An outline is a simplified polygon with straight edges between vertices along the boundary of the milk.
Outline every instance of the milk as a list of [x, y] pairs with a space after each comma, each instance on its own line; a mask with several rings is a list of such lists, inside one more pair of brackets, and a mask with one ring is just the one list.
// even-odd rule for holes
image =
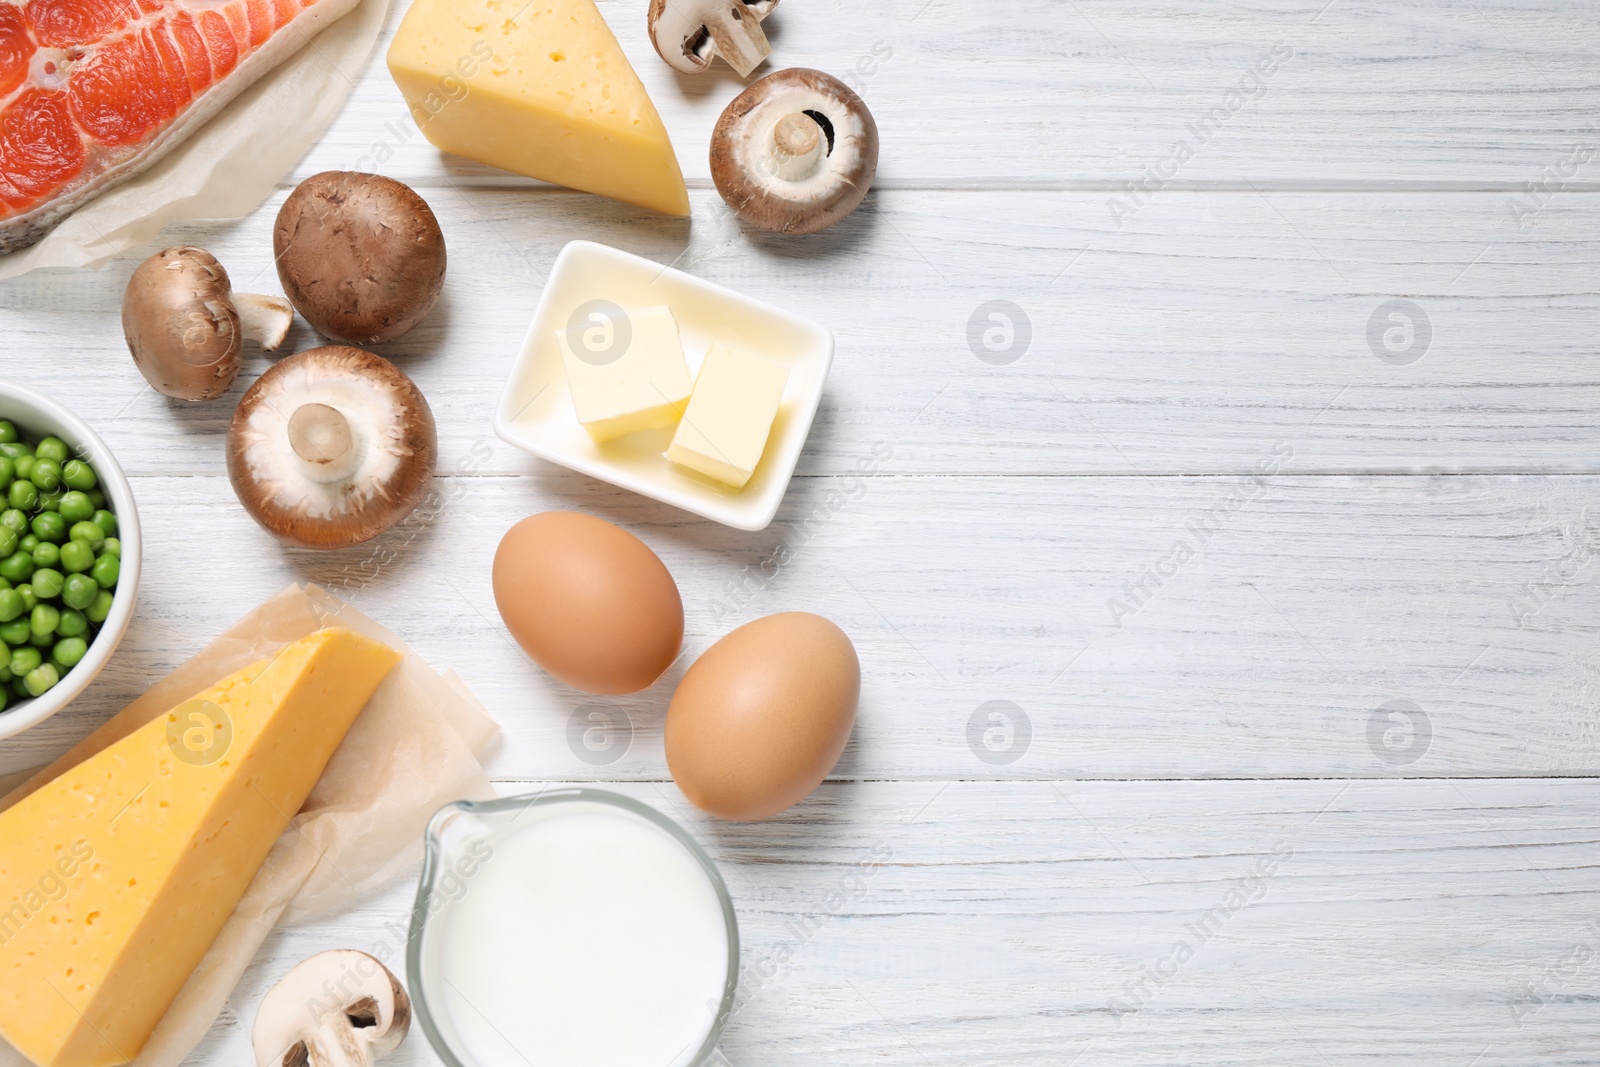
[[721, 900], [709, 874], [679, 840], [638, 813], [609, 804], [575, 800], [537, 805], [483, 823], [472, 847], [482, 860], [455, 898], [430, 917], [420, 943], [419, 972], [430, 1017], [463, 1067], [681, 1067], [694, 1062], [713, 1026], [729, 974], [729, 934]]

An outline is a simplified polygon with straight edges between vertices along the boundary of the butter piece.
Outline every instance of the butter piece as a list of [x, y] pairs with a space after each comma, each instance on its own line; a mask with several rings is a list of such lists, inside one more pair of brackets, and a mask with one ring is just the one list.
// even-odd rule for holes
[[670, 426], [679, 420], [693, 388], [675, 320], [665, 306], [627, 312], [619, 323], [608, 311], [596, 311], [583, 326], [574, 325], [579, 332], [575, 349], [567, 329], [556, 331], [578, 420], [598, 443], [640, 430]]
[[742, 489], [751, 477], [765, 449], [789, 375], [789, 369], [768, 358], [715, 344], [708, 352], [696, 378], [692, 397], [665, 456], [671, 461], [694, 470], [736, 489]]
[[679, 216], [691, 213], [684, 181], [665, 127], [644, 88], [592, 0], [414, 0], [388, 52], [388, 66], [425, 138], [442, 150], [528, 176]]
[[399, 657], [395, 651], [345, 629], [323, 629], [234, 675], [100, 751], [0, 814], [0, 1035], [40, 1067], [110, 1067], [136, 1057], [242, 897], [272, 847], [300, 808], [355, 719]]

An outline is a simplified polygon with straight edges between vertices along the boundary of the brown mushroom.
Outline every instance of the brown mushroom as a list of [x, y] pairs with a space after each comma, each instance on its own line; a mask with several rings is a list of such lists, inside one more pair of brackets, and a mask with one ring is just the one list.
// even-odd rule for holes
[[361, 543], [395, 526], [414, 510], [429, 488], [437, 455], [436, 426], [428, 404], [413, 382], [389, 361], [362, 349], [328, 346], [296, 354], [274, 365], [246, 391], [234, 415], [228, 434], [227, 465], [232, 486], [246, 511], [270, 533], [292, 546], [331, 550]]
[[712, 177], [721, 196], [741, 219], [760, 228], [780, 233], [807, 234], [823, 230], [850, 214], [863, 200], [875, 175], [878, 155], [878, 131], [872, 115], [858, 95], [838, 79], [820, 71], [792, 67], [756, 81], [728, 105], [714, 128], [710, 157]]
[[649, 34], [657, 52], [674, 69], [687, 75], [707, 71], [715, 57], [720, 56], [743, 77], [747, 77], [771, 52], [771, 47], [760, 24], [778, 4], [778, 0], [651, 0], [648, 16]]
[[377, 959], [365, 953], [349, 949], [323, 952], [308, 958], [289, 971], [263, 998], [254, 1023], [252, 1042], [256, 1067], [369, 1067], [375, 1059], [397, 1048], [408, 1034], [412, 1012], [409, 996], [394, 975]]
[[279, 348], [294, 316], [289, 303], [280, 297], [233, 293], [227, 272], [212, 255], [199, 247], [172, 247], [152, 255], [134, 271], [125, 291], [122, 309], [123, 331], [135, 364], [152, 387], [166, 396], [189, 401], [212, 400], [226, 392], [240, 371], [242, 342], [248, 337], [270, 352]]
[[387, 177], [353, 172], [323, 172], [306, 179], [288, 196], [278, 213], [274, 230], [274, 250], [279, 277], [289, 301], [318, 332], [331, 340], [360, 346], [382, 343], [406, 334], [433, 308], [441, 291], [446, 267], [446, 246], [436, 218], [424, 199], [406, 185]]

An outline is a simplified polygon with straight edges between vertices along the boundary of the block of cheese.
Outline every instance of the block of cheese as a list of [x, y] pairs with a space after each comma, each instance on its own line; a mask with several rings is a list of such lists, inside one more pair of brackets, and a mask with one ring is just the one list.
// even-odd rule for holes
[[413, 0], [388, 53], [388, 66], [424, 136], [439, 149], [524, 175], [680, 216], [691, 213], [679, 164], [660, 117], [593, 0]]
[[612, 305], [581, 321], [577, 315], [570, 327], [556, 332], [578, 420], [598, 443], [640, 430], [671, 426], [678, 421], [691, 394], [692, 383], [675, 319], [665, 306], [626, 312]]
[[790, 373], [786, 367], [765, 357], [715, 343], [709, 350], [696, 377], [692, 396], [666, 453], [668, 460], [699, 472], [738, 490], [746, 485], [761, 459]]
[[392, 649], [343, 628], [316, 632], [221, 682], [66, 771], [0, 814], [0, 1035], [40, 1067], [110, 1067], [136, 1056], [237, 905], [268, 853], [302, 805], [358, 714], [400, 657]]

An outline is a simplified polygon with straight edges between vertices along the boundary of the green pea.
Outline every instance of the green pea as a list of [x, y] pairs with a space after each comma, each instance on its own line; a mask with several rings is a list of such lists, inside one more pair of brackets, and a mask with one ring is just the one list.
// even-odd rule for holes
[[31, 695], [27, 691], [22, 677], [15, 677], [10, 684], [11, 693], [14, 698], [24, 700], [28, 699]]
[[33, 467], [37, 461], [35, 457], [29, 454], [17, 455], [13, 460], [14, 478], [21, 480], [29, 480]]
[[18, 433], [14, 424], [8, 420], [0, 420], [0, 443], [15, 443], [18, 439]]
[[112, 537], [108, 537], [104, 543], [101, 550], [105, 554], [112, 555], [120, 561], [122, 546], [119, 538]]
[[9, 667], [9, 652], [6, 659], [0, 663], [0, 710], [4, 707], [4, 698], [6, 691], [3, 687], [9, 684], [14, 677]]
[[[61, 595], [64, 587], [65, 579], [61, 572], [52, 568], [40, 568], [33, 575], [30, 583], [35, 594], [42, 600], [52, 599]], [[50, 629], [54, 629], [53, 623]]]
[[47, 436], [35, 446], [36, 455], [43, 459], [48, 459], [60, 464], [67, 462], [71, 451], [63, 440], [53, 436]]
[[116, 535], [118, 529], [116, 517], [109, 511], [101, 509], [96, 511], [93, 520], [103, 531], [104, 535], [108, 537]]
[[56, 641], [56, 637], [53, 632], [46, 634], [30, 634], [27, 642], [28, 646], [44, 650], [47, 650], [53, 646]]
[[0, 512], [0, 525], [11, 530], [19, 535], [26, 533], [29, 527], [29, 518], [23, 511], [13, 508], [7, 508]]
[[98, 482], [97, 477], [92, 467], [87, 463], [77, 458], [64, 462], [62, 476], [64, 481], [71, 489], [86, 492], [96, 489]]
[[38, 567], [53, 568], [58, 567], [60, 560], [60, 549], [58, 545], [49, 542], [45, 542], [36, 547], [31, 554], [34, 562]]
[[83, 659], [87, 652], [88, 645], [86, 641], [80, 637], [67, 637], [56, 643], [51, 652], [51, 660], [60, 667], [69, 670]]
[[10, 581], [0, 576], [0, 591], [12, 589], [13, 585]]
[[102, 491], [96, 489], [86, 492], [91, 502], [97, 510], [105, 507], [107, 498]]
[[0, 622], [8, 622], [28, 610], [26, 603], [22, 603], [22, 594], [13, 589], [7, 589], [0, 593]]
[[[97, 625], [105, 622], [113, 605], [113, 595], [108, 591], [101, 590], [97, 593], [93, 602], [88, 608], [82, 609], [90, 622]], [[3, 627], [0, 627], [0, 636], [3, 636]]]
[[42, 663], [42, 655], [37, 649], [30, 647], [22, 647], [13, 650], [10, 661], [10, 669], [15, 676], [23, 676], [35, 669]]
[[18, 547], [19, 551], [31, 554], [31, 553], [41, 542], [37, 536], [31, 533], [23, 535], [19, 540]]
[[24, 455], [32, 455], [32, 448], [21, 442], [6, 442], [0, 444], [0, 454], [10, 459], [14, 460]]
[[60, 621], [60, 610], [50, 604], [40, 603], [34, 607], [30, 617], [32, 634], [37, 637], [52, 637]]
[[31, 635], [31, 619], [25, 615], [12, 621], [0, 625], [0, 641], [10, 646], [24, 646]]
[[16, 532], [7, 527], [0, 527], [0, 557], [9, 556], [17, 550], [20, 539]]
[[66, 540], [68, 521], [56, 512], [42, 512], [34, 516], [31, 525], [32, 532], [42, 541], [58, 544]]
[[116, 557], [109, 555], [101, 555], [96, 561], [90, 572], [91, 577], [96, 581], [101, 588], [111, 588], [116, 587], [120, 573], [120, 563]]
[[30, 480], [42, 491], [52, 491], [60, 488], [62, 471], [60, 465], [57, 461], [45, 458], [37, 458], [29, 475]]
[[16, 591], [22, 598], [25, 613], [30, 613], [39, 601], [38, 596], [31, 584], [26, 583], [17, 587]]
[[108, 534], [98, 522], [79, 522], [72, 525], [69, 535], [72, 540], [81, 540], [87, 542], [98, 554]]
[[90, 502], [86, 493], [76, 490], [64, 493], [59, 502], [58, 511], [61, 518], [69, 523], [92, 520], [96, 509]]
[[54, 664], [44, 664], [25, 675], [25, 683], [28, 693], [32, 696], [37, 697], [42, 695], [60, 682], [60, 676]]
[[15, 475], [13, 462], [9, 457], [0, 456], [0, 489], [6, 488], [14, 479]]
[[20, 478], [9, 485], [7, 493], [7, 499], [11, 507], [25, 512], [32, 511], [37, 505], [39, 498], [38, 488], [31, 482]]
[[35, 569], [30, 553], [20, 550], [0, 561], [0, 576], [15, 583], [30, 581]]
[[60, 560], [63, 571], [73, 574], [86, 572], [94, 565], [96, 557], [94, 550], [86, 541], [74, 540], [67, 543], [60, 549]]
[[59, 510], [59, 503], [63, 493], [59, 490], [39, 493], [38, 509], [54, 513]]
[[89, 575], [75, 574], [66, 578], [60, 593], [62, 601], [70, 608], [85, 611], [91, 621], [98, 623], [104, 621], [104, 616], [95, 619], [94, 609], [98, 606], [98, 599], [102, 593], [99, 583]]
[[69, 608], [61, 612], [61, 620], [55, 633], [65, 638], [79, 637], [87, 631], [89, 624], [85, 615], [79, 610]]

